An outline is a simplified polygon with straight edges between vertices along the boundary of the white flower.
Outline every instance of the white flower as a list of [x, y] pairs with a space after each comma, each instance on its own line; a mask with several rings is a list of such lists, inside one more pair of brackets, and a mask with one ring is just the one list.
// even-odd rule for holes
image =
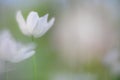
[[35, 53], [34, 48], [35, 50], [35, 44], [31, 44], [33, 43], [25, 45], [21, 43], [14, 40], [9, 31], [3, 31], [0, 35], [0, 59], [4, 61], [7, 61], [15, 63], [18, 62], [22, 61], [30, 57]]
[[120, 63], [119, 58], [120, 60], [120, 54], [118, 49], [116, 48], [111, 50], [105, 55], [106, 56], [102, 59], [104, 60], [102, 61], [105, 66], [109, 68], [110, 72], [114, 75], [119, 75], [120, 73]]
[[103, 65], [104, 64], [111, 66], [115, 64], [119, 63], [119, 56], [120, 56], [119, 52], [116, 48], [111, 50], [105, 55], [105, 57], [103, 59], [102, 63], [103, 61]]
[[46, 16], [40, 17], [39, 17], [37, 12], [31, 11], [28, 16], [26, 22], [25, 19], [23, 17], [22, 13], [20, 12], [22, 11], [18, 11], [16, 17], [16, 19], [19, 25], [19, 27], [23, 34], [27, 36], [32, 36], [36, 38], [38, 38], [45, 34], [49, 29], [51, 26], [52, 28], [53, 23], [54, 25], [55, 18], [52, 18], [48, 23], [47, 19], [48, 21], [48, 14], [44, 15]]

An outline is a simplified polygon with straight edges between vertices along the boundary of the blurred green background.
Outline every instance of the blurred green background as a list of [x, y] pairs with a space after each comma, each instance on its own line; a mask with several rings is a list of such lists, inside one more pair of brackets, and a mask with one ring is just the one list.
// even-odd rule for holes
[[[24, 36], [19, 29], [18, 25], [16, 21], [16, 12], [19, 10], [21, 10], [25, 18], [26, 18], [28, 14], [30, 11], [34, 11], [38, 12], [39, 16], [42, 16], [46, 14], [47, 13], [49, 13], [49, 19], [53, 17], [57, 18], [56, 19], [55, 24], [45, 35], [40, 38], [36, 39], [34, 39], [34, 41], [37, 45], [35, 57], [36, 57], [37, 73], [34, 73], [34, 67], [32, 62], [32, 58], [30, 58], [19, 63], [13, 64], [15, 63], [11, 63], [13, 69], [7, 72], [8, 78], [8, 80], [35, 80], [34, 78], [34, 74], [38, 75], [38, 79], [36, 80], [51, 80], [51, 77], [55, 74], [53, 73], [62, 72], [62, 73], [66, 72], [74, 74], [84, 73], [93, 74], [97, 75], [98, 78], [95, 80], [120, 80], [119, 75], [115, 76], [114, 76], [110, 74], [108, 69], [103, 66], [100, 62], [96, 60], [89, 64], [87, 64], [83, 66], [78, 66], [74, 68], [68, 67], [70, 66], [60, 60], [59, 59], [58, 52], [54, 46], [53, 47], [53, 43], [55, 42], [51, 41], [52, 33], [58, 20], [60, 13], [65, 10], [73, 3], [77, 3], [74, 1], [80, 1], [78, 0], [69, 0], [71, 1], [65, 0], [0, 0], [0, 30], [7, 29], [9, 29], [12, 33], [16, 40], [26, 43], [32, 42], [31, 38], [29, 37]], [[6, 72], [1, 74], [1, 78], [0, 80], [7, 80], [6, 77]], [[81, 79], [75, 79], [77, 80], [83, 80]], [[62, 78], [59, 80], [63, 80]], [[72, 2], [71, 3], [67, 3], [70, 2]], [[75, 80], [74, 79], [70, 79], [73, 80]]]

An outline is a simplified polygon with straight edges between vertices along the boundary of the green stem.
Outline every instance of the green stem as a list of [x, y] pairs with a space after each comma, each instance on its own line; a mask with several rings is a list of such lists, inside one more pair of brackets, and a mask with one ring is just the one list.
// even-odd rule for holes
[[32, 59], [33, 61], [34, 73], [34, 80], [38, 80], [38, 77], [37, 72], [38, 74], [37, 70], [36, 59], [35, 55], [34, 54]]
[[[37, 67], [36, 58], [34, 54], [32, 58], [33, 62], [34, 74], [34, 80], [38, 80], [38, 76]], [[34, 38], [32, 36], [32, 42], [34, 42]]]

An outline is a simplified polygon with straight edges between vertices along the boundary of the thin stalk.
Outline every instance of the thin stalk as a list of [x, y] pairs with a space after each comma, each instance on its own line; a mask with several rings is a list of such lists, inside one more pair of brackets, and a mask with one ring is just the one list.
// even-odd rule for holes
[[[34, 73], [34, 80], [38, 80], [38, 73], [37, 69], [37, 65], [36, 61], [37, 63], [36, 58], [34, 54], [32, 58], [33, 63]], [[34, 38], [32, 36], [32, 42], [34, 42]]]
[[34, 72], [34, 80], [38, 80], [38, 74], [37, 70], [36, 59], [35, 55], [34, 54], [32, 58], [33, 62]]

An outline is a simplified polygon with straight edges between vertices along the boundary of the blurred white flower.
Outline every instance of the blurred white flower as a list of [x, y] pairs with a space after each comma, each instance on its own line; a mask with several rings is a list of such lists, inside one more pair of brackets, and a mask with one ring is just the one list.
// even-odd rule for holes
[[35, 44], [32, 43], [30, 44], [25, 45], [21, 43], [14, 40], [9, 31], [3, 31], [2, 33], [1, 31], [0, 38], [0, 59], [4, 61], [7, 61], [15, 63], [22, 61], [30, 57], [35, 53], [34, 48], [35, 50]]
[[120, 54], [118, 50], [116, 49], [112, 49], [114, 50], [109, 51], [105, 56], [103, 59], [103, 64], [107, 67], [108, 67], [111, 73], [115, 75], [119, 75], [120, 73], [120, 63], [119, 58], [120, 60]]
[[28, 16], [26, 22], [25, 19], [24, 19], [22, 14], [21, 11], [18, 11], [16, 17], [16, 19], [19, 25], [19, 27], [23, 34], [28, 36], [32, 36], [36, 38], [38, 38], [45, 34], [49, 29], [49, 28], [53, 26], [55, 19], [56, 18], [52, 18], [48, 23], [47, 19], [48, 21], [48, 14], [44, 15], [46, 16], [40, 17], [39, 17], [37, 12], [31, 11]]
[[116, 49], [112, 49], [114, 50], [110, 50], [105, 56], [103, 60], [103, 63], [110, 66], [110, 65], [114, 65], [114, 64], [118, 63], [120, 55], [118, 50]]

